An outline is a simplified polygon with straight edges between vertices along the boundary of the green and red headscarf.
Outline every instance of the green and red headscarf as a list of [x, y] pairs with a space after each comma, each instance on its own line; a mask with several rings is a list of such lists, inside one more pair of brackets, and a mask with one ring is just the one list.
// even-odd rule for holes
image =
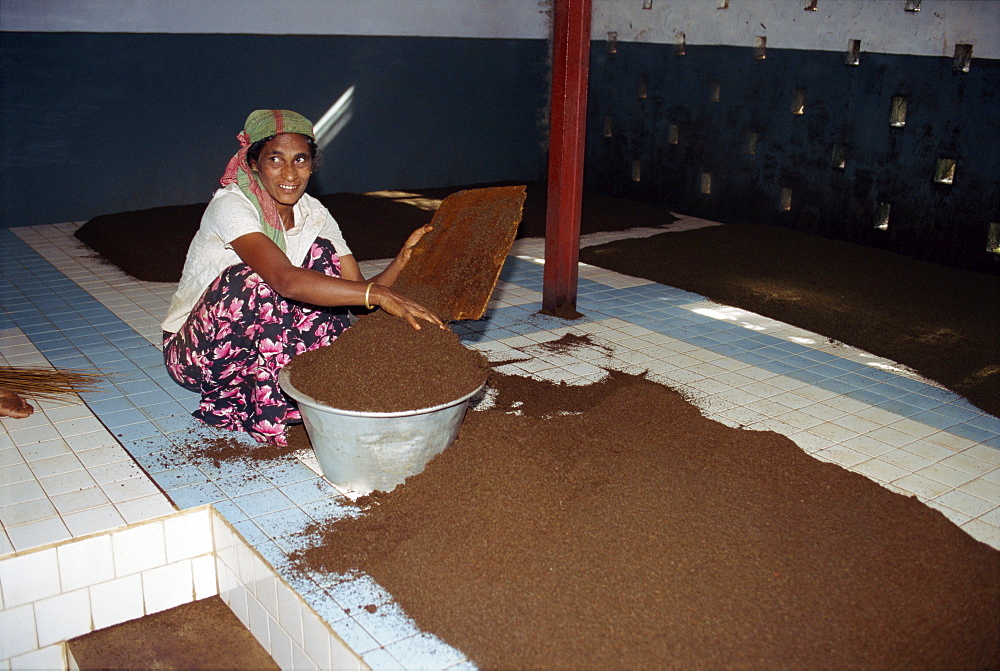
[[312, 123], [300, 114], [287, 110], [256, 110], [249, 115], [244, 125], [244, 129], [237, 135], [241, 148], [230, 161], [220, 181], [223, 186], [235, 183], [250, 200], [259, 213], [261, 230], [284, 251], [285, 247], [284, 228], [273, 199], [269, 196], [248, 164], [247, 157], [249, 146], [255, 142], [283, 133], [299, 133], [315, 140]]

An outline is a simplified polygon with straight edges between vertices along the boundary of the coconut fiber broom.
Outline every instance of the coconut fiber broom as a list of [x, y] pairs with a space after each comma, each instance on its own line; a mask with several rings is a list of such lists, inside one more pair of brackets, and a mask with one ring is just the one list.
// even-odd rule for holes
[[38, 367], [16, 367], [0, 366], [0, 389], [36, 399], [53, 400], [65, 395], [96, 390], [96, 385], [102, 376], [96, 373], [67, 370], [56, 370]]

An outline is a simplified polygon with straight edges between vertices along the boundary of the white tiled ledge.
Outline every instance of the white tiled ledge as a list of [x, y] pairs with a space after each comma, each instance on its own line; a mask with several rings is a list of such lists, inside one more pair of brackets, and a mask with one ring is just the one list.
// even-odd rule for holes
[[0, 561], [0, 670], [23, 669], [70, 669], [65, 643], [76, 636], [218, 594], [283, 669], [368, 668], [315, 611], [307, 605], [211, 506], [203, 506], [107, 533], [69, 541], [9, 556]]

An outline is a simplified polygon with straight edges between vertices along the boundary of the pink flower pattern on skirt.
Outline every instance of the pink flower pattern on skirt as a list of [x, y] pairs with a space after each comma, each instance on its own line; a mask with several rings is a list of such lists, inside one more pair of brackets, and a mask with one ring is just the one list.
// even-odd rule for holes
[[[347, 308], [323, 308], [285, 299], [276, 293], [245, 263], [229, 266], [216, 278], [200, 299], [178, 333], [164, 333], [164, 360], [171, 378], [186, 388], [201, 394], [201, 401], [193, 416], [207, 424], [226, 429], [247, 432], [257, 441], [283, 446], [287, 445], [286, 424], [302, 419], [295, 402], [282, 392], [277, 381], [278, 373], [294, 356], [332, 343], [352, 323]], [[329, 240], [319, 238], [312, 246], [302, 266], [334, 277], [340, 277], [340, 260]]]

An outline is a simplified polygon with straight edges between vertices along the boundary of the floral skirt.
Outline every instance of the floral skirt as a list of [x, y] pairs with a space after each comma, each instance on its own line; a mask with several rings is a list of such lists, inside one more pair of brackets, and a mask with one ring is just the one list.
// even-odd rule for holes
[[[294, 356], [332, 343], [352, 323], [346, 307], [324, 308], [285, 299], [272, 290], [247, 264], [239, 263], [228, 268], [217, 277], [200, 299], [178, 333], [164, 333], [164, 357], [167, 369], [172, 378], [186, 388], [201, 394], [201, 401], [193, 416], [207, 424], [236, 431], [246, 431], [258, 442], [287, 446], [286, 424], [302, 419], [295, 402], [282, 392], [277, 381], [278, 373]], [[335, 277], [340, 277], [340, 262], [331, 242], [321, 238], [312, 245], [303, 267]]]

